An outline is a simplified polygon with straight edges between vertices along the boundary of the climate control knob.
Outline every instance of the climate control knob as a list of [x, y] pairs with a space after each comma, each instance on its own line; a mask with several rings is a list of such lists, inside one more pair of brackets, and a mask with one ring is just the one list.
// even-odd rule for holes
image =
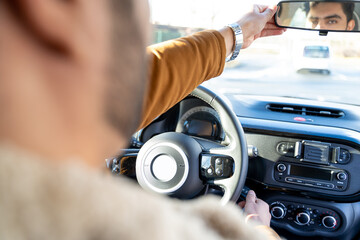
[[328, 228], [332, 228], [336, 227], [337, 223], [336, 219], [332, 216], [326, 216], [322, 218], [322, 223], [324, 227]]
[[286, 213], [284, 208], [281, 206], [277, 205], [273, 207], [272, 207], [270, 212], [272, 217], [276, 219], [281, 219], [285, 216], [285, 212]]
[[298, 212], [297, 210], [296, 219], [296, 223], [300, 225], [305, 225], [309, 223], [310, 221], [310, 215], [307, 211], [303, 210], [299, 210]]

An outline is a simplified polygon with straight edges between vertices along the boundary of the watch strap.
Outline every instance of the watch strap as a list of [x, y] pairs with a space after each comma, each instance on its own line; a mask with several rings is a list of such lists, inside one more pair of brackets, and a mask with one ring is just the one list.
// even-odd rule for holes
[[226, 61], [227, 62], [231, 61], [236, 59], [239, 54], [243, 44], [243, 37], [242, 30], [239, 24], [237, 23], [233, 23], [226, 26], [229, 27], [232, 29], [232, 30], [234, 34], [234, 45], [232, 55], [227, 58]]

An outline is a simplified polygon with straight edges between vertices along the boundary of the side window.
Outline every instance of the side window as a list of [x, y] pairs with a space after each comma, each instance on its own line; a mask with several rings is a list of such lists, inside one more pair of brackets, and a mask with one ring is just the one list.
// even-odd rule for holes
[[201, 28], [181, 27], [177, 26], [165, 25], [157, 24], [153, 24], [153, 44], [154, 44], [177, 38], [186, 36], [199, 31], [200, 31], [204, 30]]

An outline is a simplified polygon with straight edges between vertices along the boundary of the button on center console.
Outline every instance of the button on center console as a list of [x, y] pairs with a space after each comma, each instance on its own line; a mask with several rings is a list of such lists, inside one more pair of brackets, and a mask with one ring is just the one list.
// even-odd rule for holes
[[278, 164], [277, 166], [277, 170], [280, 172], [285, 172], [286, 170], [286, 165], [284, 164]]
[[340, 181], [344, 181], [347, 180], [347, 174], [344, 172], [339, 172], [337, 175], [337, 179]]

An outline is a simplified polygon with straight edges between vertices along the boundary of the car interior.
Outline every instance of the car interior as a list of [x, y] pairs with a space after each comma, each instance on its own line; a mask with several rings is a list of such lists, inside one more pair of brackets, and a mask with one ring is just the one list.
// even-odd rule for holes
[[[217, 92], [210, 84], [198, 88], [145, 128], [134, 134], [128, 149], [124, 149], [124, 153], [107, 161], [108, 166], [114, 174], [127, 176], [140, 184], [144, 189], [186, 201], [208, 194], [219, 195], [222, 203], [242, 201], [250, 189], [254, 189], [258, 196], [269, 204], [272, 217], [271, 226], [280, 236], [289, 239], [360, 239], [360, 104], [316, 98], [307, 98], [253, 94], [247, 94], [243, 92]], [[350, 32], [341, 31], [344, 37], [359, 33], [360, 2], [349, 2], [355, 4], [354, 10], [355, 28]], [[310, 2], [285, 1], [278, 3], [278, 12], [287, 10], [280, 6], [285, 3], [297, 7]], [[329, 29], [316, 29], [319, 34], [326, 35], [334, 30]], [[296, 14], [293, 8], [289, 12], [280, 14], [288, 17]], [[302, 28], [293, 31], [303, 32], [315, 30]], [[325, 83], [330, 76], [320, 76]], [[325, 3], [329, 1], [318, 1]]]

